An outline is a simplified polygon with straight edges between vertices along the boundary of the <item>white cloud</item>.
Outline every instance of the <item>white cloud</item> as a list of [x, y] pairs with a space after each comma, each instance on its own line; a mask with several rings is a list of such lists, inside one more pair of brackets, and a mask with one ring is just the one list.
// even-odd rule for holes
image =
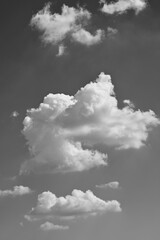
[[20, 115], [19, 114], [17, 111], [13, 111], [11, 114], [11, 117], [16, 118]]
[[81, 29], [73, 33], [72, 36], [74, 40], [75, 41], [80, 43], [84, 45], [90, 46], [98, 43], [102, 41], [103, 36], [105, 35], [103, 30], [100, 30], [100, 29], [96, 31], [95, 35], [93, 35], [89, 32], [84, 29], [81, 28]]
[[108, 188], [117, 189], [119, 188], [119, 182], [115, 181], [116, 182], [110, 182], [105, 184], [97, 185], [96, 186], [97, 188], [106, 189]]
[[30, 188], [22, 186], [16, 186], [12, 189], [14, 190], [0, 190], [0, 197], [6, 197], [10, 196], [12, 197], [21, 196], [23, 195], [32, 193], [32, 190]]
[[59, 57], [65, 54], [65, 50], [66, 48], [62, 43], [60, 46], [59, 44], [58, 51], [58, 52], [56, 56]]
[[[62, 46], [65, 39], [70, 39], [80, 43], [84, 45], [88, 46], [99, 43], [100, 42], [104, 34], [105, 33], [101, 30], [97, 30], [96, 34], [94, 35], [93, 35], [85, 29], [88, 24], [90, 19], [91, 19], [91, 13], [88, 11], [84, 9], [79, 7], [75, 8], [73, 7], [69, 7], [64, 4], [62, 7], [62, 11], [61, 14], [56, 13], [52, 14], [50, 10], [50, 4], [47, 4], [44, 8], [31, 18], [31, 25], [43, 33], [42, 37], [42, 41], [47, 44], [54, 44], [52, 45], [58, 44]], [[62, 50], [62, 48], [59, 49]]]
[[124, 100], [123, 103], [127, 105], [131, 108], [135, 108], [134, 102], [133, 104], [130, 100], [126, 99], [128, 100]]
[[39, 219], [45, 218], [48, 216], [50, 218], [59, 218], [59, 219], [67, 217], [75, 218], [82, 217], [86, 217], [104, 213], [109, 211], [116, 212], [121, 212], [120, 203], [115, 200], [109, 201], [105, 201], [97, 197], [89, 190], [85, 192], [78, 190], [74, 189], [76, 190], [73, 190], [71, 195], [67, 195], [66, 197], [56, 197], [56, 195], [48, 191], [49, 192], [44, 192], [38, 196], [38, 200], [36, 208], [32, 208], [32, 210], [28, 218], [29, 221], [32, 221], [32, 216], [34, 220], [35, 219], [39, 217], [41, 218]]
[[91, 82], [77, 92], [74, 96], [70, 96], [62, 94], [49, 94], [44, 98], [44, 102], [40, 104], [39, 108], [28, 110], [26, 118], [24, 120], [24, 126], [23, 133], [28, 142], [29, 148], [33, 158], [23, 164], [21, 169], [21, 173], [33, 171], [46, 172], [65, 172], [86, 170], [94, 167], [107, 165], [107, 153], [102, 153], [96, 150], [98, 145], [111, 146], [117, 149], [126, 149], [133, 148], [138, 149], [144, 145], [148, 137], [149, 131], [154, 127], [160, 124], [159, 120], [151, 110], [144, 112], [139, 110], [135, 111], [130, 105], [128, 105], [121, 109], [118, 108], [118, 103], [114, 93], [114, 88], [110, 76], [103, 73], [101, 73], [95, 82]]
[[122, 14], [126, 12], [131, 9], [135, 11], [136, 15], [137, 14], [144, 9], [147, 5], [146, 1], [144, 0], [119, 0], [115, 2], [112, 2], [108, 4], [106, 1], [103, 0], [99, 2], [102, 3], [103, 3], [103, 7], [101, 9], [102, 12], [109, 14], [113, 14], [117, 13], [118, 14]]
[[40, 225], [40, 229], [44, 231], [61, 230], [68, 230], [69, 228], [69, 226], [56, 225], [50, 222], [45, 222], [45, 223]]

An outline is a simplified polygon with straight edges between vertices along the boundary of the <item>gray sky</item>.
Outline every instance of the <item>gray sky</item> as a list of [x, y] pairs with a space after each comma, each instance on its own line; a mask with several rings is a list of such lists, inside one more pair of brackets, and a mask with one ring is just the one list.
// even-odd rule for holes
[[[1, 148], [0, 154], [0, 231], [2, 240], [33, 240], [53, 239], [60, 240], [101, 240], [108, 239], [133, 240], [137, 239], [146, 240], [157, 240], [160, 233], [159, 226], [160, 218], [159, 201], [160, 197], [159, 186], [160, 179], [159, 172], [160, 164], [159, 159], [160, 151], [159, 147], [160, 135], [159, 118], [160, 114], [159, 105], [160, 100], [159, 91], [159, 82], [160, 74], [159, 70], [160, 52], [159, 48], [160, 34], [160, 6], [157, 0], [145, 2], [141, 0], [129, 1], [115, 1], [112, 5], [95, 1], [55, 1], [44, 10], [46, 1], [16, 1], [11, 4], [8, 0], [2, 2], [1, 43], [0, 100], [1, 104], [0, 135]], [[156, 115], [149, 112], [150, 108]], [[26, 111], [32, 108], [31, 112]], [[82, 8], [78, 7], [77, 2]]]

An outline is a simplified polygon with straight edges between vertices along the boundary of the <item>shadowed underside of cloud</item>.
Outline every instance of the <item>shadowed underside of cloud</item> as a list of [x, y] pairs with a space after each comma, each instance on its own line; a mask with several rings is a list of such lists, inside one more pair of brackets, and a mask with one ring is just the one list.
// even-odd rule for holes
[[57, 225], [56, 225], [52, 223], [47, 221], [47, 222], [44, 223], [40, 225], [40, 229], [44, 231], [48, 231], [59, 230], [68, 230], [69, 228], [69, 226]]
[[34, 209], [33, 207], [32, 210], [29, 215], [28, 214], [25, 218], [29, 220], [29, 221], [49, 218], [69, 219], [73, 219], [81, 217], [86, 217], [93, 216], [104, 213], [109, 211], [114, 212], [121, 212], [120, 203], [115, 200], [109, 201], [105, 201], [97, 197], [89, 190], [85, 192], [78, 190], [74, 189], [76, 190], [73, 190], [71, 195], [67, 195], [66, 197], [56, 197], [56, 195], [48, 191], [49, 192], [44, 192], [38, 196], [38, 200], [37, 205]]
[[146, 1], [144, 0], [119, 0], [115, 2], [108, 3], [104, 0], [102, 0], [99, 2], [103, 4], [103, 8], [102, 6], [101, 11], [107, 14], [111, 14], [110, 15], [117, 13], [115, 14], [122, 14], [128, 11], [129, 10], [134, 10], [136, 14], [137, 14], [144, 9], [147, 5]]
[[87, 170], [94, 167], [103, 166], [107, 165], [107, 153], [102, 153], [96, 150], [96, 146], [100, 145], [107, 146], [111, 146], [117, 149], [126, 149], [133, 148], [137, 149], [143, 146], [148, 137], [149, 131], [155, 126], [159, 125], [160, 121], [151, 110], [144, 112], [139, 110], [135, 111], [132, 107], [133, 106], [129, 100], [125, 101], [125, 107], [121, 109], [118, 108], [117, 100], [115, 96], [114, 89], [110, 76], [103, 73], [101, 73], [95, 82], [91, 82], [81, 89], [73, 96], [62, 94], [50, 94], [45, 97], [44, 100], [37, 109], [31, 109], [27, 111], [27, 115], [24, 121], [24, 126], [23, 133], [28, 143], [32, 158], [22, 164], [20, 172], [22, 174], [32, 171], [43, 172], [67, 172]]
[[14, 190], [0, 190], [0, 197], [10, 197], [8, 196], [13, 197], [20, 196], [32, 193], [33, 192], [30, 188], [22, 186], [16, 186], [12, 189]]
[[43, 33], [43, 34], [41, 38], [44, 43], [56, 45], [57, 44], [63, 46], [65, 39], [70, 39], [70, 40], [84, 45], [89, 46], [99, 43], [102, 39], [104, 35], [104, 31], [100, 29], [99, 29], [93, 34], [86, 30], [87, 25], [88, 25], [92, 15], [90, 12], [82, 8], [76, 7], [78, 8], [70, 7], [69, 7], [65, 5], [62, 6], [62, 10], [61, 14], [56, 13], [52, 14], [50, 10], [50, 4], [47, 4], [44, 8], [31, 18], [31, 25]]

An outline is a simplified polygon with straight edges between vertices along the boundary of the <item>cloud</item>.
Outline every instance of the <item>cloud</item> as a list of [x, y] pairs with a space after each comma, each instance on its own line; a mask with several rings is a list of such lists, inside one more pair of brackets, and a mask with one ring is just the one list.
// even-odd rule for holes
[[[42, 41], [47, 44], [57, 45], [63, 46], [64, 40], [69, 39], [78, 43], [88, 46], [101, 42], [104, 33], [101, 29], [97, 30], [95, 35], [93, 35], [88, 31], [86, 30], [86, 26], [88, 25], [91, 18], [91, 13], [83, 8], [78, 7], [76, 8], [72, 7], [68, 7], [65, 3], [62, 7], [62, 9], [61, 14], [56, 13], [52, 14], [50, 10], [50, 4], [47, 4], [44, 8], [31, 18], [31, 26], [35, 27], [37, 29], [41, 32], [42, 32]], [[59, 50], [62, 49], [61, 47]]]
[[147, 140], [149, 132], [154, 127], [158, 126], [160, 122], [153, 111], [150, 110], [145, 112], [139, 110], [135, 111], [129, 104], [121, 109], [118, 107], [118, 103], [114, 91], [114, 87], [111, 81], [111, 76], [101, 73], [95, 82], [91, 82], [81, 89], [73, 96], [62, 94], [50, 94], [45, 97], [43, 103], [36, 109], [33, 108], [27, 111], [27, 115], [24, 120], [24, 126], [23, 133], [27, 141], [32, 158], [22, 164], [20, 174], [32, 171], [43, 172], [70, 172], [87, 170], [94, 167], [103, 166], [107, 166], [107, 152], [99, 152], [97, 147], [101, 145], [115, 148], [116, 149], [126, 149], [133, 148], [138, 149], [143, 146]]
[[108, 188], [117, 189], [119, 188], [119, 182], [115, 181], [116, 182], [110, 182], [105, 184], [97, 185], [96, 186], [97, 188], [106, 189]]
[[66, 217], [67, 218], [71, 217], [71, 219], [81, 217], [86, 217], [100, 214], [105, 213], [109, 211], [114, 212], [120, 212], [121, 210], [120, 203], [115, 200], [109, 201], [105, 201], [97, 197], [89, 190], [85, 192], [78, 190], [74, 189], [71, 195], [67, 195], [66, 197], [58, 197], [54, 194], [51, 192], [44, 192], [39, 195], [37, 205], [34, 209], [33, 207], [28, 218], [29, 221], [32, 221], [32, 216], [34, 220], [35, 219], [40, 217], [40, 219], [46, 218], [47, 216], [50, 218], [57, 218], [61, 219]]
[[96, 31], [95, 35], [93, 35], [89, 32], [84, 29], [81, 28], [81, 29], [77, 31], [72, 34], [72, 38], [75, 39], [73, 40], [84, 45], [90, 46], [98, 43], [102, 41], [103, 36], [105, 35], [103, 30], [100, 30], [100, 29]]
[[68, 230], [69, 228], [69, 226], [55, 225], [53, 223], [49, 222], [45, 222], [45, 223], [40, 225], [40, 229], [44, 231], [60, 230]]
[[134, 102], [133, 104], [130, 100], [124, 100], [123, 103], [127, 105], [131, 108], [135, 108]]
[[55, 56], [59, 57], [65, 54], [65, 50], [66, 48], [63, 44], [59, 45], [58, 52], [59, 53]]
[[103, 4], [103, 8], [102, 6], [101, 11], [107, 14], [121, 14], [125, 13], [129, 10], [134, 10], [136, 14], [137, 14], [144, 9], [147, 5], [146, 1], [144, 0], [119, 0], [115, 2], [112, 2], [108, 4], [106, 1], [103, 0], [99, 2]]
[[0, 190], [0, 197], [6, 197], [10, 196], [13, 197], [20, 196], [32, 193], [33, 192], [30, 188], [22, 186], [16, 186], [12, 189], [14, 190]]
[[19, 115], [20, 114], [16, 111], [13, 111], [11, 114], [12, 119], [13, 118], [17, 118]]
[[24, 227], [24, 226], [23, 222], [21, 222], [18, 224], [22, 227]]
[[114, 28], [110, 27], [108, 27], [107, 30], [107, 35], [108, 37], [112, 37], [116, 35], [118, 32], [118, 30]]

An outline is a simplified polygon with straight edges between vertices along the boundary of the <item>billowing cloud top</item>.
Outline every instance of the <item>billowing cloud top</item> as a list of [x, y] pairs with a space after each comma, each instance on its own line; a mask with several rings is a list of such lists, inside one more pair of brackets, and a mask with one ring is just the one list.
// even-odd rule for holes
[[145, 0], [119, 0], [115, 2], [109, 3], [109, 4], [104, 1], [106, 0], [101, 0], [103, 1], [99, 1], [104, 4], [102, 8], [101, 9], [102, 12], [109, 14], [113, 14], [117, 13], [118, 14], [122, 14], [129, 10], [134, 10], [136, 14], [137, 14], [145, 8], [146, 6], [147, 5]]
[[115, 200], [111, 201], [107, 201], [107, 202], [97, 197], [89, 190], [85, 192], [78, 190], [74, 189], [76, 190], [73, 190], [71, 195], [67, 195], [66, 197], [56, 197], [56, 195], [48, 191], [49, 192], [44, 192], [38, 196], [38, 202], [36, 207], [32, 209], [32, 210], [29, 216], [29, 220], [40, 217], [40, 219], [47, 216], [50, 217], [61, 218], [65, 217], [69, 219], [69, 217], [74, 218], [82, 216], [87, 216], [100, 214], [108, 211], [119, 212], [121, 211], [120, 204], [120, 203]]
[[96, 44], [100, 42], [105, 32], [99, 29], [96, 32], [93, 36], [88, 30], [87, 32], [86, 27], [88, 23], [91, 18], [91, 13], [83, 8], [79, 8], [69, 7], [65, 5], [62, 6], [62, 10], [61, 14], [56, 13], [52, 14], [50, 10], [50, 4], [47, 4], [43, 9], [34, 16], [32, 17], [31, 22], [31, 26], [33, 26], [42, 32], [43, 32], [42, 39], [43, 43], [49, 43], [54, 45], [57, 44], [61, 44], [61, 47], [63, 42], [66, 38], [67, 38], [84, 45], [90, 46], [91, 45]]
[[25, 162], [21, 168], [21, 173], [31, 171], [54, 172], [56, 171], [61, 172], [80, 171], [89, 169], [96, 166], [107, 165], [107, 153], [102, 153], [96, 150], [97, 145], [102, 145], [111, 146], [120, 149], [138, 148], [142, 147], [147, 139], [149, 130], [160, 124], [159, 120], [151, 110], [144, 112], [139, 110], [135, 111], [129, 101], [125, 101], [125, 107], [121, 109], [118, 108], [118, 104], [114, 92], [114, 87], [111, 81], [111, 76], [101, 73], [95, 82], [91, 82], [81, 89], [73, 96], [62, 94], [49, 94], [44, 98], [44, 102], [40, 104], [39, 108], [28, 110], [26, 118], [24, 120], [24, 126], [23, 133], [28, 142], [29, 148], [33, 157], [31, 160]]
[[32, 193], [32, 190], [30, 188], [22, 186], [16, 186], [12, 189], [14, 190], [0, 190], [0, 197], [6, 197], [10, 196], [12, 197], [21, 196], [23, 195]]

